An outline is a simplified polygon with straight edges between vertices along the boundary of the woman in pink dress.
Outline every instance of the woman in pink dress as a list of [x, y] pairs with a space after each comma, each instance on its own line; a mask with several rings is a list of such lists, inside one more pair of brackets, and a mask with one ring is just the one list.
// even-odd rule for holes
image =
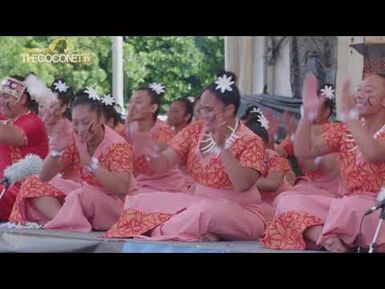
[[[131, 148], [123, 138], [103, 123], [101, 104], [95, 91], [89, 88], [86, 94], [81, 92], [72, 104], [72, 122], [74, 135], [64, 138], [62, 133], [56, 134], [53, 137], [50, 155], [45, 159], [43, 169], [39, 176], [26, 179], [23, 183], [11, 216], [10, 221], [22, 224], [26, 221], [38, 222], [48, 229], [58, 229], [71, 231], [88, 232], [92, 230], [105, 230], [118, 220], [123, 208], [124, 196], [129, 193], [130, 189], [134, 184], [132, 175]], [[62, 174], [71, 171], [79, 177], [63, 178]]]
[[[174, 101], [171, 105], [168, 111], [167, 118], [167, 122], [173, 129], [177, 133], [189, 124], [191, 123], [193, 117], [194, 103], [194, 98], [190, 96], [185, 98], [180, 98]], [[179, 166], [179, 167], [184, 176], [187, 189], [188, 189], [191, 193], [194, 187], [194, 182], [187, 170], [187, 167], [184, 165]]]
[[269, 134], [266, 128], [268, 128], [268, 122], [261, 111], [253, 111], [247, 118], [245, 125], [263, 140], [265, 149], [265, 162], [268, 172], [267, 176], [259, 178], [256, 185], [261, 194], [262, 200], [272, 205], [275, 198], [282, 192], [291, 188], [291, 186], [287, 180], [288, 176], [293, 173], [290, 165], [287, 159], [279, 155], [273, 149], [266, 149], [269, 145]]
[[141, 151], [142, 147], [145, 147], [147, 142], [151, 143], [154, 142], [160, 150], [166, 149], [167, 144], [176, 134], [170, 126], [158, 119], [160, 108], [165, 91], [165, 87], [161, 84], [153, 83], [148, 86], [137, 88], [133, 93], [130, 100], [128, 110], [128, 115], [126, 121], [126, 139], [133, 147], [133, 162], [134, 174], [137, 181], [137, 190], [133, 193], [145, 193], [157, 191], [176, 192], [187, 191], [184, 177], [177, 164], [160, 173], [155, 172], [150, 166], [146, 157]]
[[[17, 76], [3, 78], [1, 82], [0, 87], [0, 114], [3, 118], [0, 124], [0, 165], [0, 177], [3, 177], [4, 170], [5, 168], [22, 159], [28, 154], [35, 154], [43, 158], [48, 154], [48, 139], [44, 125], [40, 118], [28, 109], [36, 104], [32, 99], [29, 93], [23, 77]], [[8, 188], [0, 201], [0, 221], [7, 221], [20, 188], [20, 182]]]
[[168, 144], [168, 148], [162, 151], [157, 150], [155, 146], [147, 143], [147, 147], [141, 147], [146, 152], [152, 168], [157, 171], [165, 170], [177, 164], [187, 163], [188, 170], [196, 183], [193, 194], [176, 193], [172, 194], [161, 192], [135, 195], [126, 199], [124, 212], [120, 219], [107, 233], [106, 237], [129, 237], [148, 238], [154, 240], [168, 240], [195, 241], [223, 239], [228, 240], [256, 240], [264, 230], [266, 221], [270, 219], [273, 213], [270, 206], [261, 201], [261, 197], [254, 184], [259, 177], [266, 174], [264, 162], [264, 152], [262, 140], [236, 118], [236, 113], [240, 103], [240, 94], [235, 83], [235, 75], [229, 71], [219, 74], [216, 81], [210, 84], [203, 92], [200, 98], [199, 113], [200, 121], [194, 122], [182, 130]]
[[[314, 75], [308, 75], [305, 80], [304, 89], [304, 113], [297, 130], [294, 148], [296, 155], [303, 158], [313, 158], [331, 153], [339, 153], [341, 180], [341, 188], [339, 193], [330, 192], [322, 195], [304, 194], [291, 199], [287, 196], [286, 202], [290, 202], [285, 210], [277, 213], [272, 223], [268, 226], [264, 244], [271, 248], [284, 249], [306, 249], [306, 240], [321, 246], [332, 252], [345, 252], [357, 246], [368, 247], [370, 242], [374, 235], [379, 216], [379, 211], [366, 217], [360, 237], [360, 222], [366, 210], [375, 204], [378, 192], [385, 183], [385, 147], [384, 142], [385, 110], [383, 106], [385, 99], [385, 76], [380, 74], [374, 74], [365, 78], [353, 98], [347, 82], [343, 83], [342, 96], [342, 117], [345, 123], [332, 123], [319, 138], [310, 137], [313, 116], [319, 101], [316, 95], [317, 80]], [[377, 242], [379, 251], [385, 244], [385, 233], [381, 231]], [[282, 198], [279, 202], [285, 202]]]

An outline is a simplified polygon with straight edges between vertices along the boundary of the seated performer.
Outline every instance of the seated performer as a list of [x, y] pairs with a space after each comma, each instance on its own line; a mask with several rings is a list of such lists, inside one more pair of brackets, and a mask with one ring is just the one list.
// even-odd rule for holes
[[162, 150], [167, 147], [167, 142], [171, 140], [175, 135], [175, 133], [170, 126], [157, 118], [159, 113], [162, 100], [165, 90], [164, 86], [160, 84], [154, 83], [148, 86], [137, 88], [133, 93], [129, 102], [128, 113], [126, 121], [126, 139], [133, 147], [133, 160], [134, 174], [138, 185], [137, 190], [133, 193], [140, 193], [156, 191], [178, 192], [187, 190], [184, 177], [177, 165], [171, 166], [165, 171], [158, 173], [154, 171], [148, 163], [148, 159], [141, 151], [142, 147], [145, 147], [147, 142], [151, 143], [153, 142]]
[[[50, 154], [45, 160], [42, 171], [39, 176], [30, 177], [23, 182], [10, 218], [11, 222], [23, 224], [27, 221], [43, 224], [45, 228], [84, 232], [88, 232], [92, 230], [105, 230], [118, 220], [123, 208], [124, 196], [128, 194], [134, 184], [132, 174], [131, 149], [125, 140], [109, 127], [103, 124], [102, 107], [95, 90], [89, 88], [86, 91], [78, 94], [72, 105], [72, 123], [75, 134], [64, 137], [62, 131], [56, 130], [52, 138]], [[66, 179], [62, 177], [62, 172], [71, 171], [77, 174], [78, 178]]]
[[[30, 95], [23, 77], [17, 76], [3, 78], [1, 82], [0, 87], [0, 114], [2, 118], [0, 125], [0, 176], [2, 179], [5, 168], [22, 159], [28, 154], [35, 154], [44, 159], [48, 152], [48, 139], [44, 125], [40, 118], [29, 110], [29, 106], [36, 106]], [[0, 200], [0, 221], [7, 221], [20, 188], [20, 182], [8, 188]]]
[[[296, 133], [294, 148], [295, 154], [301, 158], [314, 158], [335, 152], [339, 153], [341, 181], [341, 188], [337, 194], [331, 189], [328, 194], [315, 194], [310, 192], [285, 196], [281, 195], [277, 201], [277, 213], [272, 222], [268, 227], [263, 242], [268, 248], [283, 249], [305, 249], [307, 244], [316, 244], [332, 252], [345, 252], [357, 246], [368, 247], [373, 236], [378, 222], [379, 212], [374, 213], [366, 218], [360, 235], [360, 222], [366, 210], [374, 205], [378, 192], [385, 183], [385, 145], [383, 140], [385, 136], [384, 128], [385, 120], [385, 75], [379, 74], [374, 74], [365, 78], [353, 97], [350, 92], [349, 83], [345, 82], [342, 89], [341, 115], [345, 123], [332, 123], [318, 138], [311, 137], [311, 129], [319, 101], [317, 97], [317, 81], [314, 75], [310, 74], [305, 79], [303, 96], [304, 100], [303, 108], [303, 114]], [[377, 242], [378, 246], [377, 250], [383, 250], [385, 243], [385, 234], [380, 232]]]
[[268, 175], [265, 177], [261, 177], [257, 180], [256, 185], [261, 194], [262, 200], [272, 205], [274, 200], [277, 196], [277, 195], [286, 190], [290, 189], [291, 186], [287, 180], [288, 176], [293, 174], [291, 167], [287, 159], [278, 155], [275, 151], [267, 148], [269, 144], [269, 133], [267, 132], [268, 122], [261, 111], [252, 113], [245, 125], [263, 140], [265, 149], [265, 164], [267, 165]]
[[264, 230], [266, 222], [273, 216], [272, 207], [261, 201], [261, 197], [255, 185], [256, 181], [266, 173], [264, 162], [264, 152], [262, 140], [237, 119], [236, 114], [241, 100], [234, 73], [224, 72], [202, 92], [200, 99], [198, 115], [201, 120], [192, 123], [182, 130], [168, 143], [168, 147], [162, 151], [152, 143], [142, 141], [142, 151], [146, 153], [153, 170], [161, 172], [181, 163], [187, 163], [188, 170], [196, 183], [194, 194], [157, 192], [126, 197], [125, 210], [119, 221], [107, 232], [107, 237], [137, 237], [158, 240], [200, 241], [205, 240], [212, 241], [220, 239], [231, 240], [256, 240]]

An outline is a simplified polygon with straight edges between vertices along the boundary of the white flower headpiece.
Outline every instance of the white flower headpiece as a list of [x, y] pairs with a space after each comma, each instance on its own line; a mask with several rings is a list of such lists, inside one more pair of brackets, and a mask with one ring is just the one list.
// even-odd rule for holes
[[195, 102], [195, 98], [191, 96], [190, 96], [186, 98], [190, 103], [194, 103]]
[[101, 102], [107, 106], [113, 106], [115, 102], [114, 98], [109, 94], [107, 94], [103, 96], [101, 100]]
[[263, 114], [262, 110], [258, 107], [257, 109], [255, 106], [254, 106], [252, 110], [251, 109], [250, 113], [256, 113]]
[[266, 117], [265, 117], [263, 113], [260, 113], [259, 117], [258, 115], [258, 121], [261, 125], [261, 127], [265, 128], [267, 131], [269, 128], [269, 122]]
[[226, 91], [228, 91], [230, 92], [233, 90], [231, 86], [231, 85], [235, 83], [234, 81], [230, 81], [232, 80], [232, 76], [227, 77], [225, 73], [222, 77], [217, 77], [219, 78], [215, 81], [215, 85], [216, 83], [217, 85], [215, 89], [220, 89], [222, 94], [223, 93]]
[[65, 82], [60, 81], [62, 80], [57, 80], [59, 81], [53, 83], [53, 84], [55, 88], [55, 90], [59, 91], [60, 93], [67, 92], [68, 88], [69, 90], [69, 86], [67, 86]]
[[165, 86], [160, 83], [153, 83], [149, 85], [149, 88], [154, 91], [159, 95], [160, 95], [160, 94], [165, 92]]
[[321, 94], [322, 95], [326, 97], [328, 99], [334, 99], [335, 97], [335, 93], [334, 95], [335, 89], [332, 88], [332, 86], [328, 86], [326, 84], [324, 88], [320, 90]]
[[98, 100], [99, 102], [100, 98], [97, 92], [94, 88], [90, 87], [86, 87], [85, 93], [88, 94], [88, 97], [93, 100]]

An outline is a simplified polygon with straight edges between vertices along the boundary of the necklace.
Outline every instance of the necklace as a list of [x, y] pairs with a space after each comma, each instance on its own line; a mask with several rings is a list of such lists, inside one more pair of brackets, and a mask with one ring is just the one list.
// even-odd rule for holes
[[[206, 146], [201, 147], [200, 150], [202, 154], [207, 154], [211, 152], [216, 152], [214, 153], [219, 154], [221, 150], [221, 147], [217, 144], [213, 138], [213, 135], [211, 131], [209, 134], [205, 133], [206, 138], [202, 138], [204, 139], [200, 141], [200, 145], [201, 144]], [[230, 129], [231, 133], [229, 137], [227, 137], [226, 142], [225, 140], [224, 147], [225, 149], [230, 148], [235, 141], [240, 138], [235, 134], [239, 126], [239, 121], [237, 118], [236, 121], [234, 128], [230, 127], [232, 126], [227, 126], [228, 129]]]

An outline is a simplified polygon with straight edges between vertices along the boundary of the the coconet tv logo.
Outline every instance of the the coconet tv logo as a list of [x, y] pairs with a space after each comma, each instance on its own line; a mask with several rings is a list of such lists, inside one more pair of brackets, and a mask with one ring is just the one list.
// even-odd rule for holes
[[[42, 49], [38, 48], [34, 49], [31, 49], [26, 53], [21, 54], [22, 60], [25, 63], [62, 63], [85, 64], [90, 64], [92, 61], [92, 53], [76, 53], [74, 46], [70, 40], [65, 38], [58, 38], [51, 42], [47, 49]], [[61, 47], [65, 47], [63, 51], [59, 51]], [[64, 44], [64, 46], [61, 45]]]

